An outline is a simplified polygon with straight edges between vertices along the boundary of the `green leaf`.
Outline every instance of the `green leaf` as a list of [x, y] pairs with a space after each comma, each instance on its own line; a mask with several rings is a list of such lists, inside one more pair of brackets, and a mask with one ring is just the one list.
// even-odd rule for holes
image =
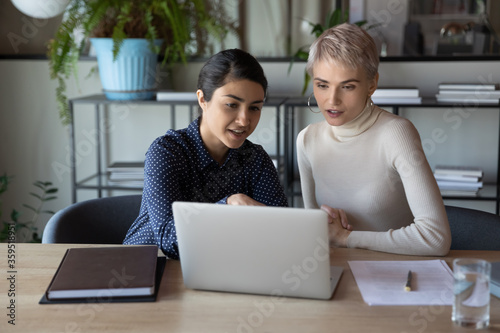
[[28, 227], [26, 223], [22, 223], [18, 222], [19, 223], [16, 223], [15, 227], [16, 233], [23, 229], [29, 228]]
[[309, 53], [310, 52], [304, 50], [308, 48], [307, 47], [303, 47], [298, 50], [297, 51], [293, 56], [293, 58], [295, 58], [303, 60], [307, 60]]
[[58, 189], [56, 188], [51, 188], [45, 191], [46, 194], [50, 194], [58, 192]]
[[304, 83], [302, 91], [302, 95], [304, 95], [306, 92], [308, 88], [309, 83], [311, 79], [311, 78], [307, 71], [305, 71], [304, 76]]
[[330, 28], [337, 25], [341, 23], [341, 10], [339, 9], [335, 9], [330, 15], [328, 19], [326, 24], [327, 28]]
[[14, 209], [13, 209], [11, 213], [10, 217], [12, 221], [17, 222], [19, 217], [20, 217], [21, 213]]
[[30, 243], [41, 243], [42, 241], [43, 240], [39, 237], [37, 232], [33, 232], [32, 237], [32, 241], [31, 239]]
[[113, 59], [116, 60], [125, 38], [128, 38], [127, 34], [124, 29], [126, 24], [132, 20], [130, 16], [130, 12], [132, 7], [130, 2], [124, 2], [117, 17], [117, 23], [114, 28], [112, 36], [113, 42]]
[[9, 238], [9, 234], [10, 226], [11, 224], [7, 222], [3, 222], [3, 227], [1, 231], [0, 232], [0, 242], [4, 242], [5, 241]]
[[158, 54], [161, 52], [161, 47], [157, 45], [155, 45], [154, 40], [158, 39], [159, 38], [153, 22], [153, 16], [151, 11], [145, 11], [144, 16], [144, 20], [147, 27], [147, 30], [146, 37], [148, 40], [150, 49], [155, 53]]
[[56, 213], [54, 211], [50, 210], [44, 210], [40, 213], [50, 214], [53, 215]]
[[309, 52], [304, 50], [307, 47], [302, 47], [304, 48], [301, 48], [293, 55], [288, 68], [288, 74], [289, 74], [294, 63], [295, 58], [296, 59], [307, 60], [308, 58]]
[[294, 58], [293, 56], [288, 67], [288, 72], [287, 70], [288, 75], [290, 74], [292, 66], [293, 66], [295, 60], [295, 56]]
[[36, 209], [33, 207], [29, 205], [25, 204], [22, 205], [27, 208], [36, 213], [37, 211], [38, 213], [37, 209]]
[[40, 200], [42, 199], [40, 195], [39, 195], [35, 193], [32, 192], [28, 193], [32, 196], [33, 196]]
[[0, 176], [0, 194], [4, 193], [8, 189], [8, 185], [13, 177], [14, 176], [7, 176], [7, 174], [3, 174], [5, 175]]
[[96, 65], [97, 66], [93, 66], [89, 71], [89, 72], [85, 78], [87, 79], [94, 75], [94, 74], [98, 73], [98, 66]]
[[312, 27], [311, 34], [315, 34], [316, 37], [319, 37], [324, 30], [324, 27], [320, 24], [313, 24]]

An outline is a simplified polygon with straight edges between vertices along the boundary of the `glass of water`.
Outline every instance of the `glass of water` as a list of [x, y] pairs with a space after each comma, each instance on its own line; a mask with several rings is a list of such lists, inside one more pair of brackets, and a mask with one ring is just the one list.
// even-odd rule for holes
[[485, 260], [468, 258], [458, 258], [453, 261], [454, 287], [454, 299], [452, 313], [452, 321], [459, 326], [469, 327], [479, 329], [485, 328], [489, 326], [490, 309], [490, 286], [491, 264]]

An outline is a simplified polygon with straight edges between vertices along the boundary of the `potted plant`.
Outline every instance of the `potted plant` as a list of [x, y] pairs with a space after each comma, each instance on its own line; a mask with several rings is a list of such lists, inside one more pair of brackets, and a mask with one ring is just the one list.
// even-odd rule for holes
[[[0, 242], [17, 243], [24, 242], [41, 243], [42, 239], [38, 232], [38, 228], [36, 225], [39, 219], [40, 215], [45, 214], [53, 215], [55, 212], [44, 209], [45, 203], [58, 198], [54, 194], [59, 190], [54, 187], [51, 182], [45, 182], [37, 181], [32, 184], [39, 190], [29, 193], [36, 201], [35, 207], [27, 204], [23, 204], [23, 207], [29, 210], [32, 214], [30, 219], [26, 220], [20, 220], [22, 213], [16, 209], [12, 209], [10, 216], [8, 221], [2, 221], [0, 229]], [[6, 174], [0, 175], [0, 195], [7, 191], [10, 183], [13, 177]], [[2, 214], [1, 199], [0, 202], [0, 218], [3, 218]]]
[[[77, 76], [76, 69], [77, 61], [89, 38], [109, 38], [111, 62], [116, 62], [126, 48], [137, 52], [138, 46], [127, 47], [125, 43], [129, 39], [142, 39], [141, 48], [151, 51], [154, 59], [163, 56], [163, 65], [180, 61], [185, 63], [187, 55], [196, 54], [201, 55], [208, 47], [207, 40], [210, 35], [220, 40], [226, 35], [231, 24], [225, 18], [223, 9], [219, 3], [208, 0], [72, 0], [54, 39], [50, 41], [48, 51], [51, 78], [58, 81], [56, 96], [62, 122], [68, 125], [70, 117], [66, 94], [66, 80], [72, 75]], [[152, 82], [144, 79], [144, 73], [151, 75], [151, 71], [147, 69], [137, 75], [145, 81]], [[143, 95], [133, 95], [132, 98], [149, 98], [149, 94]], [[97, 61], [101, 64], [100, 53]], [[151, 89], [148, 85], [143, 91]], [[101, 78], [110, 76], [105, 73]], [[136, 91], [141, 92], [140, 88]]]

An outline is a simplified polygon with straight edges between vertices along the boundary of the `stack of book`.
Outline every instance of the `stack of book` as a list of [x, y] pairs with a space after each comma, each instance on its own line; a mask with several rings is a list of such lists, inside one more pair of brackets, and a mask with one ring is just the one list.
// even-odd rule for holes
[[188, 92], [179, 92], [168, 90], [161, 90], [156, 93], [156, 100], [159, 101], [166, 101], [187, 102], [193, 102], [197, 101], [197, 97], [196, 92], [192, 91]]
[[475, 167], [457, 166], [449, 166], [439, 165], [435, 167], [434, 175], [442, 195], [445, 196], [477, 196], [478, 192], [483, 186], [482, 177], [484, 172], [479, 168]]
[[142, 188], [144, 185], [144, 162], [115, 162], [107, 168], [108, 176], [108, 184], [111, 185], [123, 186], [132, 187]]
[[389, 105], [398, 104], [421, 104], [422, 100], [420, 96], [419, 89], [415, 87], [384, 87], [382, 86], [377, 88], [375, 92], [371, 95], [372, 101], [376, 104], [385, 104]]
[[436, 98], [438, 102], [453, 103], [482, 104], [499, 104], [500, 96], [500, 83], [441, 83], [438, 86], [439, 90]]

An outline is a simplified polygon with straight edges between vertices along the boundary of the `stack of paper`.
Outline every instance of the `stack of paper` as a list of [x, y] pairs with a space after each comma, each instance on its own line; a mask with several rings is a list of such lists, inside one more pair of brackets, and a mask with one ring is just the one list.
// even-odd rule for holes
[[453, 196], [477, 196], [478, 192], [483, 186], [482, 178], [483, 172], [480, 168], [476, 167], [458, 166], [451, 166], [439, 165], [435, 167], [434, 175], [442, 195]]
[[415, 87], [378, 87], [371, 97], [374, 104], [384, 104], [388, 105], [403, 104], [421, 104], [422, 99], [419, 95], [419, 89]]
[[[350, 261], [348, 262], [364, 301], [369, 305], [451, 305], [453, 301], [453, 273], [444, 260], [416, 260], [414, 261]], [[411, 291], [406, 291], [405, 288], [409, 271], [412, 271], [411, 287]]]
[[498, 104], [500, 99], [500, 85], [497, 83], [484, 84], [480, 83], [440, 83], [438, 87], [439, 91], [436, 96], [437, 102], [456, 103], [466, 103], [471, 105], [480, 104]]
[[144, 185], [144, 162], [115, 162], [107, 168], [109, 175], [108, 185], [113, 185], [133, 187], [142, 188]]

